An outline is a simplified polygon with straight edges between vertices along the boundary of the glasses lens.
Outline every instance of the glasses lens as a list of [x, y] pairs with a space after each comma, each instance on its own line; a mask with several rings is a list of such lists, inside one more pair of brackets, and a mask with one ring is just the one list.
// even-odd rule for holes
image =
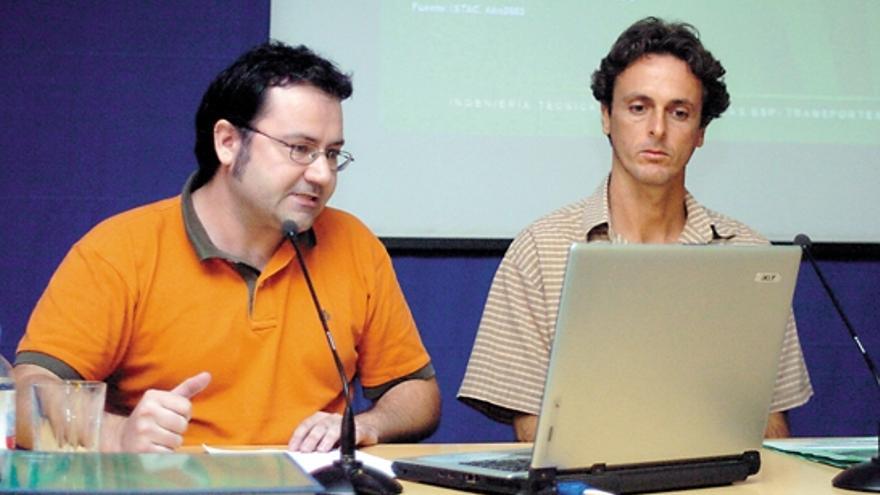
[[335, 150], [322, 152], [305, 146], [290, 146], [290, 158], [295, 162], [304, 165], [309, 165], [313, 163], [323, 154], [329, 166], [336, 171], [341, 171], [355, 159], [348, 152]]
[[336, 164], [336, 170], [341, 171], [343, 170], [354, 161], [353, 157], [347, 152], [341, 150], [335, 160]]
[[313, 149], [307, 146], [299, 145], [290, 146], [290, 157], [294, 162], [305, 165], [311, 164], [315, 160], [316, 156]]

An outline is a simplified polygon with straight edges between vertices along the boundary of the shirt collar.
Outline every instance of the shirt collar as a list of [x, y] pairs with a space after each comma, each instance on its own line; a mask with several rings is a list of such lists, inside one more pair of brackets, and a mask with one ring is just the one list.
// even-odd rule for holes
[[679, 242], [685, 244], [709, 244], [715, 241], [722, 240], [726, 240], [734, 237], [735, 233], [727, 226], [716, 223], [710, 215], [705, 207], [698, 202], [690, 193], [686, 191], [685, 204], [687, 218], [685, 226], [679, 238]]
[[[181, 201], [184, 225], [188, 238], [200, 260], [204, 261], [213, 258], [224, 259], [234, 263], [241, 264], [245, 262], [221, 250], [212, 242], [203, 225], [196, 213], [192, 198], [196, 173], [192, 173], [186, 182], [181, 193]], [[297, 234], [297, 241], [311, 248], [317, 244], [317, 239], [313, 228]]]
[[[686, 189], [685, 194], [686, 224], [679, 238], [679, 242], [685, 244], [707, 244], [720, 239], [730, 239], [736, 234], [729, 228], [715, 224], [707, 210]], [[612, 240], [613, 235], [610, 230], [610, 212], [608, 198], [608, 188], [610, 181], [609, 173], [593, 194], [586, 199], [584, 219], [584, 224], [586, 235], [586, 241], [601, 240]]]
[[585, 239], [588, 242], [603, 240], [609, 240], [610, 232], [610, 213], [608, 202], [608, 188], [610, 173], [597, 188], [585, 201], [584, 225], [586, 234]]

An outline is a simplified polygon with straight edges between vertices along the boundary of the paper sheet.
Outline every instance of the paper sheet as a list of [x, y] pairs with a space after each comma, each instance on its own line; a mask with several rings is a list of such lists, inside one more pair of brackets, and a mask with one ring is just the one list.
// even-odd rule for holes
[[765, 440], [763, 443], [765, 447], [802, 457], [802, 458], [839, 467], [845, 467], [870, 460], [874, 456], [878, 455], [878, 437], [837, 437], [815, 438], [794, 438], [775, 440]]
[[[322, 467], [330, 465], [339, 458], [339, 448], [329, 452], [316, 452], [312, 453], [292, 452], [285, 449], [259, 449], [261, 448], [230, 449], [218, 448], [203, 444], [202, 446], [205, 451], [210, 454], [224, 454], [231, 453], [244, 454], [279, 453], [284, 453], [288, 455], [305, 470], [310, 473]], [[372, 467], [386, 474], [391, 477], [396, 477], [391, 467], [392, 462], [383, 458], [357, 450], [354, 457], [365, 465]]]

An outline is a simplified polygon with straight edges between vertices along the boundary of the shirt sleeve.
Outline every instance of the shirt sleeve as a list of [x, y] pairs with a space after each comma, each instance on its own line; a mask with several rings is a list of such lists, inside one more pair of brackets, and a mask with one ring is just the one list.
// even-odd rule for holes
[[538, 414], [548, 365], [552, 339], [552, 323], [548, 311], [548, 302], [538, 262], [539, 252], [527, 230], [513, 242], [497, 270], [487, 300], [465, 375], [458, 394], [459, 399], [496, 420], [509, 423], [518, 414]]
[[770, 408], [772, 412], [784, 411], [802, 405], [807, 402], [812, 395], [813, 391], [799, 341], [794, 315], [790, 312], [781, 352], [775, 386]]
[[60, 264], [35, 307], [17, 352], [25, 360], [34, 353], [39, 353], [64, 363], [84, 379], [104, 380], [121, 361], [125, 347], [126, 329], [131, 327], [133, 292], [132, 286], [124, 275], [119, 263], [124, 257], [114, 256], [127, 250], [116, 238], [115, 245], [92, 231], [75, 245]]
[[359, 358], [358, 373], [364, 388], [382, 392], [403, 378], [414, 377], [425, 379], [433, 376], [433, 369], [430, 365], [430, 357], [422, 342], [414, 320], [398, 282], [389, 255], [377, 239], [371, 243], [371, 278], [368, 308], [363, 336], [358, 349]]

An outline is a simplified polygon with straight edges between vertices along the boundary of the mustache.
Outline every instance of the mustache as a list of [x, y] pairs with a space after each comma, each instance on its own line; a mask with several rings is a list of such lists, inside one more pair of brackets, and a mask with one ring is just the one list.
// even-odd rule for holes
[[323, 189], [319, 186], [310, 185], [308, 186], [298, 186], [291, 189], [288, 193], [290, 195], [310, 195], [318, 197], [322, 196]]

